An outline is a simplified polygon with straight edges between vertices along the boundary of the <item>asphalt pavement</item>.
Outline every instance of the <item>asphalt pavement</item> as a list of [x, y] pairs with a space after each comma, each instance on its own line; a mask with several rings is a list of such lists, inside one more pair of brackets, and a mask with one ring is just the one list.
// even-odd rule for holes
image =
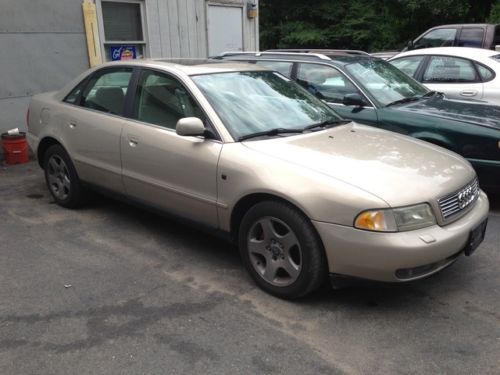
[[443, 374], [500, 374], [500, 197], [490, 197], [492, 207], [485, 241], [471, 257], [461, 257], [453, 266], [428, 279], [404, 285], [373, 284], [336, 290], [326, 287], [304, 299], [292, 303], [268, 295], [256, 287], [242, 266], [237, 251], [224, 241], [168, 219], [104, 197], [98, 197], [87, 207], [77, 210], [67, 210], [55, 204], [45, 186], [42, 172], [34, 161], [25, 165], [0, 167], [0, 374], [390, 374], [438, 373]]

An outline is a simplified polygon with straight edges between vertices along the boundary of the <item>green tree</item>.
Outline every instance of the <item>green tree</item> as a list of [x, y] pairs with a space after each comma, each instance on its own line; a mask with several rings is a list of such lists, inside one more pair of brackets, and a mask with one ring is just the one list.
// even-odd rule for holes
[[489, 17], [490, 22], [500, 22], [500, 2], [493, 0], [318, 0], [313, 2], [302, 0], [260, 0], [261, 49], [278, 48], [313, 48], [358, 49], [370, 51], [388, 49], [399, 49], [409, 40], [414, 38], [430, 27], [448, 23], [483, 22]]

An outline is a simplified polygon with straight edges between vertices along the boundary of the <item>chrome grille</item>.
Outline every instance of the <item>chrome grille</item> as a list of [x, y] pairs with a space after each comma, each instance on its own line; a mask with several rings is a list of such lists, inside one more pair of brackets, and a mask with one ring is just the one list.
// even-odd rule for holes
[[479, 186], [477, 178], [474, 178], [474, 180], [455, 192], [442, 198], [438, 199], [438, 202], [443, 218], [445, 221], [457, 215], [468, 208], [478, 198], [479, 194]]

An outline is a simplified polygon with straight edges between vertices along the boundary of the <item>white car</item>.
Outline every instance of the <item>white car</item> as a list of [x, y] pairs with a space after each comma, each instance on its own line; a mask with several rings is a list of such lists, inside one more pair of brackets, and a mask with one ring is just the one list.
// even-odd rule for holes
[[449, 98], [458, 99], [478, 99], [496, 105], [500, 105], [500, 52], [492, 50], [460, 47], [440, 47], [414, 50], [401, 53], [391, 58], [389, 62], [432, 90], [442, 92]]

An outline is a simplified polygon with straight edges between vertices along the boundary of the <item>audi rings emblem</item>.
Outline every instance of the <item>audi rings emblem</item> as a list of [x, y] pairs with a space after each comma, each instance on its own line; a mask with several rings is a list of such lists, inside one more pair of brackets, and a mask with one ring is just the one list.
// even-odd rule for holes
[[472, 187], [470, 185], [467, 187], [458, 194], [458, 202], [460, 209], [462, 209], [469, 205], [474, 199], [475, 197], [475, 193]]

